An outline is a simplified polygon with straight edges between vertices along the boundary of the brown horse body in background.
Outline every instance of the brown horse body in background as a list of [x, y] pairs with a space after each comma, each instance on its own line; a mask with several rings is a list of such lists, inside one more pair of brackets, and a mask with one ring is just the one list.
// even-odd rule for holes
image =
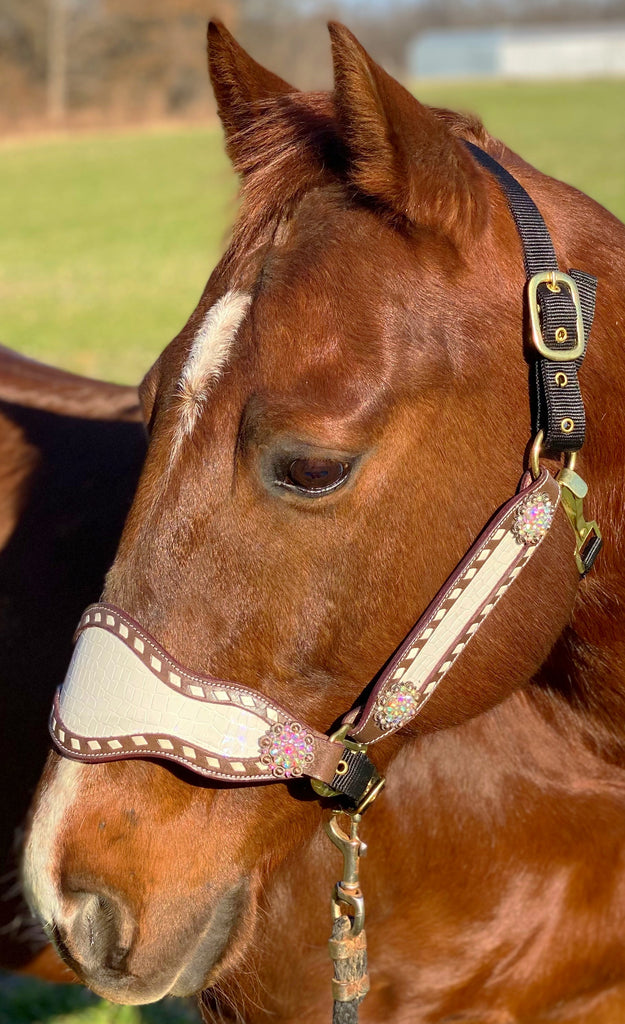
[[0, 680], [2, 712], [2, 777], [0, 819], [0, 966], [65, 981], [73, 977], [51, 950], [40, 927], [27, 909], [19, 884], [18, 863], [27, 812], [45, 757], [48, 744], [46, 725], [51, 697], [62, 676], [71, 650], [72, 634], [84, 603], [99, 593], [133, 495], [145, 451], [145, 441], [135, 389], [82, 378], [26, 359], [0, 346]]
[[[573, 536], [561, 511], [538, 559], [510, 589], [411, 727], [377, 745], [372, 754], [389, 783], [362, 823], [370, 851], [363, 867], [372, 990], [361, 1008], [363, 1022], [617, 1024], [625, 1013], [625, 820], [624, 537], [622, 521], [625, 289], [625, 228], [592, 200], [534, 170], [466, 118], [424, 108], [376, 65], [344, 28], [333, 27], [334, 94], [302, 95], [252, 61], [222, 28], [211, 28], [210, 68], [231, 157], [243, 180], [242, 205], [230, 248], [213, 274], [195, 313], [143, 382], [143, 405], [151, 437], [144, 471], [106, 587], [105, 599], [125, 609], [190, 669], [257, 688], [326, 732], [387, 660], [492, 513], [515, 489], [529, 432], [526, 364], [523, 357], [524, 275], [520, 242], [499, 187], [459, 140], [475, 141], [509, 168], [533, 196], [552, 233], [561, 268], [578, 267], [600, 278], [596, 317], [581, 378], [589, 419], [588, 442], [578, 462], [607, 542], [594, 573], [580, 585], [572, 554]], [[43, 778], [25, 863], [32, 899], [67, 960], [88, 985], [113, 1000], [138, 1003], [202, 988], [205, 1019], [322, 1023], [330, 1014], [327, 894], [341, 867], [321, 828], [327, 814], [303, 783], [241, 787], [212, 784], [149, 760], [85, 765], [52, 755]], [[329, 466], [339, 486], [311, 494], [299, 469]]]

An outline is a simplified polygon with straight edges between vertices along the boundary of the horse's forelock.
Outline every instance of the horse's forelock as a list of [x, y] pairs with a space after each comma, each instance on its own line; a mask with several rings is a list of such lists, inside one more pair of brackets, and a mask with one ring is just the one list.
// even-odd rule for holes
[[[306, 93], [295, 92], [286, 95], [270, 96], [255, 104], [255, 117], [229, 139], [228, 149], [235, 168], [241, 177], [240, 214], [234, 228], [229, 256], [233, 262], [239, 261], [259, 237], [269, 237], [283, 220], [291, 214], [304, 195], [325, 186], [342, 186], [346, 201], [361, 203], [376, 211], [386, 222], [398, 227], [415, 225], [410, 217], [362, 186], [354, 172], [354, 162], [349, 150], [344, 131], [337, 116], [334, 95], [327, 92]], [[449, 135], [451, 145], [455, 139], [468, 139], [487, 147], [493, 142], [478, 118], [466, 116], [442, 109], [427, 108], [433, 122]]]

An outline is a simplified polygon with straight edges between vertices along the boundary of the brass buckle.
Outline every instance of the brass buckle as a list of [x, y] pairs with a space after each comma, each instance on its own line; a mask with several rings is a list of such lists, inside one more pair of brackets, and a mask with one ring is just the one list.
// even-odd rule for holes
[[[554, 362], [572, 362], [584, 354], [585, 341], [583, 319], [578, 288], [576, 283], [572, 277], [560, 271], [550, 271], [533, 275], [528, 282], [528, 302], [532, 340], [535, 347], [542, 357]], [[539, 307], [537, 289], [539, 285], [544, 283], [554, 290], [559, 290], [561, 285], [568, 289], [575, 307], [576, 317], [576, 332], [577, 340], [574, 347], [565, 351], [561, 351], [551, 348], [546, 344], [542, 334], [539, 315]]]

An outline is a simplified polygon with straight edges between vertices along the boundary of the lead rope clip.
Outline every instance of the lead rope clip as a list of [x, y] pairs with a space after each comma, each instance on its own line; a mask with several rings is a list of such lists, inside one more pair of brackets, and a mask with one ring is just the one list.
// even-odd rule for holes
[[358, 834], [361, 817], [359, 813], [350, 814], [350, 829], [348, 835], [339, 824], [337, 811], [325, 826], [327, 834], [343, 855], [343, 868], [342, 877], [334, 887], [331, 904], [333, 923], [332, 937], [329, 941], [329, 954], [334, 964], [334, 978], [332, 982], [332, 991], [334, 1003], [333, 1021], [346, 1021], [347, 1004], [351, 1004], [351, 1020], [357, 1022], [358, 1006], [369, 990], [369, 979], [367, 971], [367, 954], [366, 935], [364, 930], [365, 916], [364, 898], [359, 881], [359, 861], [366, 853], [367, 847]]
[[584, 514], [584, 500], [588, 491], [588, 487], [585, 481], [571, 468], [564, 466], [557, 475], [557, 481], [560, 485], [562, 505], [572, 527], [575, 537], [575, 546], [574, 553], [577, 566], [581, 576], [585, 576], [591, 569], [602, 546], [602, 534], [596, 521], [586, 521]]

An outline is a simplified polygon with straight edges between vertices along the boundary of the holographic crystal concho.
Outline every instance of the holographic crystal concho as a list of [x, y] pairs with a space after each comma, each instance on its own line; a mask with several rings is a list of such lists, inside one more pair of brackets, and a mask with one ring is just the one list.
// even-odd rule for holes
[[415, 715], [419, 704], [419, 691], [409, 682], [399, 680], [392, 684], [383, 696], [382, 702], [375, 712], [374, 719], [379, 728], [384, 731], [401, 727]]
[[269, 767], [275, 778], [288, 778], [301, 776], [306, 766], [313, 761], [313, 736], [305, 731], [299, 723], [293, 722], [284, 724], [277, 723], [264, 735], [260, 738], [259, 743], [262, 753], [260, 759], [261, 763]]
[[554, 510], [552, 502], [545, 493], [540, 492], [527, 497], [518, 508], [512, 530], [514, 536], [519, 544], [534, 545], [541, 541], [548, 531], [553, 520]]

